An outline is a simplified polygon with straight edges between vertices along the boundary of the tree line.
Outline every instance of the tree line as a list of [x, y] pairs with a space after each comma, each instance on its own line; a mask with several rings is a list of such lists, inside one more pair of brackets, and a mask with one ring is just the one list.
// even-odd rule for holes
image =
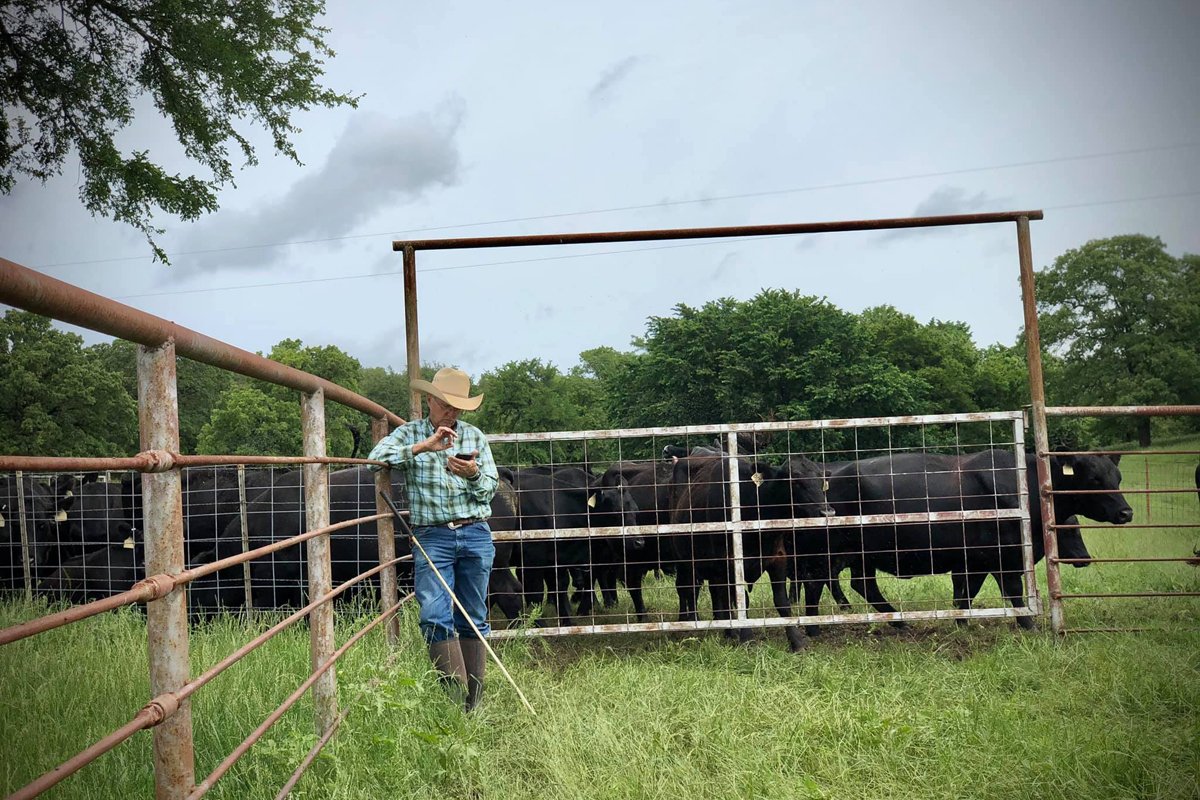
[[[1011, 410], [1027, 405], [1030, 397], [1023, 336], [1010, 345], [975, 346], [968, 323], [933, 319], [925, 324], [887, 304], [852, 314], [822, 299], [783, 289], [765, 289], [749, 300], [719, 299], [694, 307], [679, 303], [668, 316], [653, 316], [628, 352], [604, 346], [581, 352], [578, 364], [565, 370], [536, 357], [512, 361], [475, 378], [488, 400], [470, 419], [489, 433], [570, 430]], [[1122, 236], [1093, 242], [1064, 254], [1037, 276], [1047, 398], [1051, 405], [1143, 405], [1200, 403], [1200, 256], [1170, 257], [1161, 241], [1147, 236]], [[10, 309], [0, 323], [0, 403], [0, 453], [114, 457], [138, 451], [136, 346], [122, 340], [85, 347], [80, 336], [54, 328], [48, 318]], [[178, 367], [181, 448], [184, 453], [294, 455], [301, 453], [300, 408], [296, 393], [180, 357]], [[406, 416], [408, 375], [381, 367], [368, 367], [335, 346], [284, 339], [265, 354], [274, 360], [328, 379]], [[1063, 444], [1080, 446], [1135, 439], [1148, 446], [1153, 431], [1148, 419], [1060, 420], [1054, 433]], [[332, 402], [327, 407], [327, 451], [334, 456], [363, 456], [370, 448], [368, 419]], [[1156, 422], [1156, 431], [1168, 433], [1200, 429], [1196, 418]], [[426, 380], [442, 364], [423, 365]]]

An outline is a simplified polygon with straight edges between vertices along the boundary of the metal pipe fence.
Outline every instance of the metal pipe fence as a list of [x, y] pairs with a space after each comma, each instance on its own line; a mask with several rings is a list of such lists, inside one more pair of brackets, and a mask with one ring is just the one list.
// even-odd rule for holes
[[[1200, 451], [1192, 449], [1158, 449], [1110, 449], [1103, 451], [1062, 451], [1052, 454], [1060, 457], [1089, 456], [1116, 459], [1126, 484], [1121, 491], [1128, 496], [1133, 520], [1117, 528], [1077, 522], [1055, 523], [1049, 527], [1059, 532], [1066, 530], [1089, 531], [1093, 539], [1103, 531], [1105, 555], [1083, 559], [1055, 556], [1047, 558], [1049, 597], [1055, 634], [1148, 630], [1145, 626], [1126, 627], [1110, 624], [1102, 605], [1075, 601], [1150, 600], [1160, 606], [1170, 604], [1182, 618], [1196, 619], [1197, 606], [1188, 599], [1200, 596], [1200, 505]], [[1166, 405], [1162, 406], [1117, 406], [1047, 407], [1047, 417], [1165, 417], [1200, 416], [1200, 405]], [[1116, 570], [1131, 574], [1147, 588], [1139, 591], [1109, 591], [1105, 579]], [[1093, 574], [1072, 590], [1062, 589], [1062, 566], [1090, 566]], [[1052, 490], [1048, 493], [1052, 502], [1071, 501], [1071, 497], [1102, 497], [1105, 493], [1092, 488], [1070, 491]], [[1071, 602], [1077, 622], [1069, 628], [1066, 618], [1066, 603]]]

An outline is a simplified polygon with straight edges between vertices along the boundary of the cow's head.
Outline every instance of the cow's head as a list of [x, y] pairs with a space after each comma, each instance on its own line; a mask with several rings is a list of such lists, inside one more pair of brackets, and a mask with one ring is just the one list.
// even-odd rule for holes
[[[590, 513], [601, 513], [610, 519], [608, 524], [623, 527], [638, 525], [637, 515], [640, 509], [634, 498], [633, 491], [624, 476], [616, 472], [607, 472], [588, 493], [587, 501]], [[639, 535], [628, 538], [626, 544], [626, 550], [642, 550], [645, 546], [645, 538]]]
[[1113, 492], [1101, 494], [1056, 494], [1055, 501], [1057, 516], [1062, 517], [1078, 514], [1097, 521], [1124, 525], [1134, 519], [1134, 511], [1119, 492], [1121, 477], [1118, 465], [1121, 456], [1069, 455], [1052, 455], [1051, 462], [1053, 488], [1059, 491], [1084, 490]]
[[829, 482], [822, 467], [803, 455], [789, 457], [786, 467], [791, 476], [793, 504], [796, 508], [795, 517], [832, 517], [836, 512], [829, 504], [827, 498], [829, 487]]
[[25, 523], [32, 544], [55, 542], [59, 539], [59, 525], [66, 520], [66, 513], [74, 503], [74, 479], [56, 481], [49, 486], [30, 477], [22, 477], [19, 482], [14, 475], [0, 476], [0, 541], [19, 542], [21, 537], [21, 498], [23, 494]]

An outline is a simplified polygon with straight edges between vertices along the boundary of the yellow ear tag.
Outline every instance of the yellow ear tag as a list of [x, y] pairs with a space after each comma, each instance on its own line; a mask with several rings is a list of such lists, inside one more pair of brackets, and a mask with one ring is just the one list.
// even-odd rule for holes
[[597, 496], [594, 494], [588, 497], [587, 504], [589, 508], [596, 508], [596, 502]]
[[828, 480], [824, 480], [822, 484], [822, 491], [826, 492], [830, 489], [829, 488], [830, 485]]
[[59, 510], [55, 516], [55, 522], [62, 522], [67, 520], [67, 512], [64, 510]]
[[1063, 465], [1062, 471], [1065, 476], [1072, 476], [1075, 474], [1072, 465]]
[[73, 491], [69, 490], [65, 493], [65, 498], [70, 498], [74, 497], [74, 495]]
[[756, 487], [761, 487], [764, 481], [764, 478], [760, 472], [756, 472], [751, 475], [752, 481]]
[[134, 549], [135, 545], [134, 538], [131, 536], [124, 540], [123, 545], [123, 549]]
[[4, 516], [0, 513], [0, 528], [4, 528], [6, 524]]

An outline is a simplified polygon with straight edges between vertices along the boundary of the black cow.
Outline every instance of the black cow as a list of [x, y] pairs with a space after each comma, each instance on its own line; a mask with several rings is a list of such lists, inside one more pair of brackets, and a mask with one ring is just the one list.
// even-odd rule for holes
[[85, 479], [83, 485], [78, 487], [74, 502], [59, 526], [61, 537], [57, 564], [64, 566], [70, 561], [94, 550], [110, 546], [123, 547], [123, 543], [134, 536], [140, 524], [134, 515], [127, 492], [129, 483]]
[[[879, 612], [895, 612], [895, 608], [881, 595], [875, 576], [879, 570], [904, 578], [948, 572], [952, 575], [956, 608], [968, 609], [989, 574], [995, 578], [1003, 595], [1015, 608], [1023, 603], [1023, 563], [1018, 519], [971, 522], [945, 522], [842, 528], [830, 533], [833, 550], [852, 568], [851, 586]], [[1008, 450], [990, 450], [963, 456], [911, 453], [882, 456], [851, 463], [830, 477], [830, 498], [840, 515], [915, 513], [1018, 508], [1018, 494], [1013, 453]], [[1120, 457], [1052, 456], [1052, 482], [1056, 490], [1118, 490], [1121, 478], [1117, 465]], [[1133, 511], [1120, 493], [1110, 494], [1060, 494], [1055, 497], [1056, 520], [1063, 525], [1074, 515], [1122, 525], [1133, 520]], [[1078, 529], [1060, 529], [1057, 540], [1062, 558], [1090, 558]], [[1044, 558], [1042, 522], [1034, 499], [1031, 513], [1034, 561]], [[1026, 457], [1026, 475], [1033, 499], [1037, 490], [1036, 459], [1032, 454]], [[815, 601], [806, 595], [807, 614], [816, 614]], [[1032, 619], [1017, 617], [1018, 625], [1032, 629]]]
[[105, 598], [129, 589], [138, 581], [145, 577], [144, 571], [145, 557], [143, 543], [134, 541], [131, 536], [124, 544], [103, 546], [67, 560], [63, 565], [38, 583], [37, 593], [56, 599], [64, 599], [75, 605]]
[[[307, 529], [300, 470], [275, 477], [274, 486], [260, 490], [248, 507], [248, 536], [251, 549], [296, 536]], [[302, 607], [307, 593], [307, 543], [293, 546], [250, 562], [252, 600], [255, 608]], [[374, 521], [333, 532], [330, 536], [332, 584], [336, 586], [379, 564], [377, 527]], [[330, 472], [330, 524], [375, 514], [376, 507], [375, 474], [363, 467]], [[242, 565], [237, 565], [192, 583], [191, 600], [193, 610], [204, 615], [220, 607], [235, 608], [245, 604]], [[488, 590], [495, 588], [498, 604], [512, 619], [520, 610], [515, 600], [521, 590], [505, 567], [494, 567]], [[196, 561], [205, 563], [241, 552], [241, 517], [235, 517], [218, 539], [216, 548]], [[412, 562], [402, 562], [397, 569], [400, 586], [412, 588]], [[404, 503], [403, 473], [392, 470], [392, 493]], [[396, 556], [411, 554], [408, 538], [396, 535]], [[498, 492], [492, 508], [500, 508], [506, 502], [504, 493]], [[367, 586], [378, 585], [377, 577], [358, 585], [364, 592]], [[505, 555], [501, 550], [496, 559], [502, 563]], [[361, 594], [353, 588], [348, 594]]]
[[[578, 467], [558, 466], [538, 466], [524, 469], [503, 471], [511, 479], [516, 492], [520, 529], [525, 531], [596, 527], [617, 527], [635, 524], [636, 506], [624, 481], [617, 475], [612, 485], [603, 486], [591, 473]], [[526, 605], [540, 604], [547, 590], [561, 626], [573, 625], [568, 593], [568, 586], [571, 570], [576, 570], [583, 596], [590, 596], [592, 591], [592, 564], [614, 561], [613, 553], [624, 544], [613, 537], [589, 538], [521, 540], [513, 553], [519, 581], [524, 586]], [[585, 605], [585, 613], [591, 609]]]
[[[732, 620], [736, 587], [731, 533], [726, 531], [668, 535], [666, 548], [675, 564], [681, 621], [695, 621], [699, 589], [706, 580], [709, 584], [714, 620]], [[825, 502], [821, 477], [797, 474], [791, 469], [748, 459], [738, 458], [738, 485], [742, 521], [828, 516], [834, 512]], [[677, 461], [672, 482], [678, 487], [670, 522], [674, 524], [730, 521], [729, 458], [691, 457]], [[752, 586], [764, 572], [770, 576], [774, 604], [780, 617], [792, 616], [787, 587], [790, 531], [783, 529], [743, 532], [743, 585]], [[788, 625], [785, 630], [792, 651], [803, 649], [804, 639], [797, 627]], [[746, 641], [750, 632], [739, 629], [726, 634]]]
[[22, 549], [20, 492], [23, 492], [27, 543], [29, 549], [31, 582], [34, 584], [54, 571], [60, 565], [59, 545], [63, 535], [60, 526], [75, 501], [74, 490], [77, 482], [72, 478], [62, 475], [49, 483], [27, 476], [21, 478], [18, 492], [18, 479], [12, 475], [0, 476], [0, 592], [19, 591], [24, 587], [24, 558]]

